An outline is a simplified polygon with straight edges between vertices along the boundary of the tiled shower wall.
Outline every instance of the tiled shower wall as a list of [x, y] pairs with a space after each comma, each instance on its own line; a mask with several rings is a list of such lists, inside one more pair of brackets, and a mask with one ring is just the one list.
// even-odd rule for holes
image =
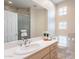
[[31, 16], [27, 15], [18, 14], [18, 39], [21, 39], [21, 30], [27, 30], [27, 38], [30, 38], [30, 17]]

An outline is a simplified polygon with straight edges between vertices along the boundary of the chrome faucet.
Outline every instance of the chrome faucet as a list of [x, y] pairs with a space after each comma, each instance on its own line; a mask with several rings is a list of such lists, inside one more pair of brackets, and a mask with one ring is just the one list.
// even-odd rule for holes
[[23, 40], [24, 44], [23, 42], [24, 46], [28, 47], [29, 46], [31, 42], [30, 39], [25, 39]]

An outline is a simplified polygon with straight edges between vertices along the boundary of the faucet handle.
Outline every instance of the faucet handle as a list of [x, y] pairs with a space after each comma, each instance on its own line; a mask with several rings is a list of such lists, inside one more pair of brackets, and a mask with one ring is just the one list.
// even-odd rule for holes
[[23, 41], [22, 40], [18, 40], [17, 43], [17, 45], [21, 47], [23, 45]]
[[25, 39], [24, 41], [24, 45], [27, 46], [29, 46], [31, 42], [31, 40], [29, 39]]

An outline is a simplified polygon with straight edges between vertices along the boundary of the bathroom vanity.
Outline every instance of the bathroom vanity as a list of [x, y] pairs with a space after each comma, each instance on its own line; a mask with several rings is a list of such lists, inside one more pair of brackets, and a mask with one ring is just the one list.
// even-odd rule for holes
[[[53, 44], [46, 46], [48, 47], [46, 47], [42, 49], [36, 53], [32, 55], [27, 58], [27, 57], [24, 59], [57, 59], [57, 42], [52, 43], [54, 42], [51, 43]], [[47, 42], [47, 44], [50, 44], [50, 42]], [[45, 44], [46, 44], [46, 43], [45, 42]]]
[[[29, 47], [25, 47], [25, 51], [22, 50], [20, 50], [19, 53], [17, 52], [17, 53], [15, 53], [16, 52], [18, 46], [15, 45], [15, 47], [12, 47], [12, 48], [10, 47], [11, 45], [9, 46], [9, 45], [8, 46], [6, 45], [8, 48], [5, 48], [5, 53], [4, 54], [5, 54], [5, 59], [59, 59], [57, 58], [57, 50], [58, 48], [57, 48], [57, 40], [54, 39], [54, 40], [51, 40], [51, 41], [44, 41], [42, 38], [42, 37], [31, 38], [32, 41], [33, 39], [40, 39], [36, 41], [31, 42], [31, 43]], [[22, 54], [20, 52], [22, 52]], [[25, 53], [23, 54], [23, 52]], [[12, 44], [10, 43], [10, 44]], [[27, 51], [25, 52], [25, 51]], [[13, 45], [12, 45], [13, 46]], [[21, 47], [22, 48], [22, 47]]]

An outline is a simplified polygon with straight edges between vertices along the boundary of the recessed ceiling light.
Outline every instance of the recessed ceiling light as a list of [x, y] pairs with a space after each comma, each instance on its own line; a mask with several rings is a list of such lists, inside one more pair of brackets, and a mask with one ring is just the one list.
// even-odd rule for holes
[[12, 1], [8, 1], [9, 4], [12, 4]]

